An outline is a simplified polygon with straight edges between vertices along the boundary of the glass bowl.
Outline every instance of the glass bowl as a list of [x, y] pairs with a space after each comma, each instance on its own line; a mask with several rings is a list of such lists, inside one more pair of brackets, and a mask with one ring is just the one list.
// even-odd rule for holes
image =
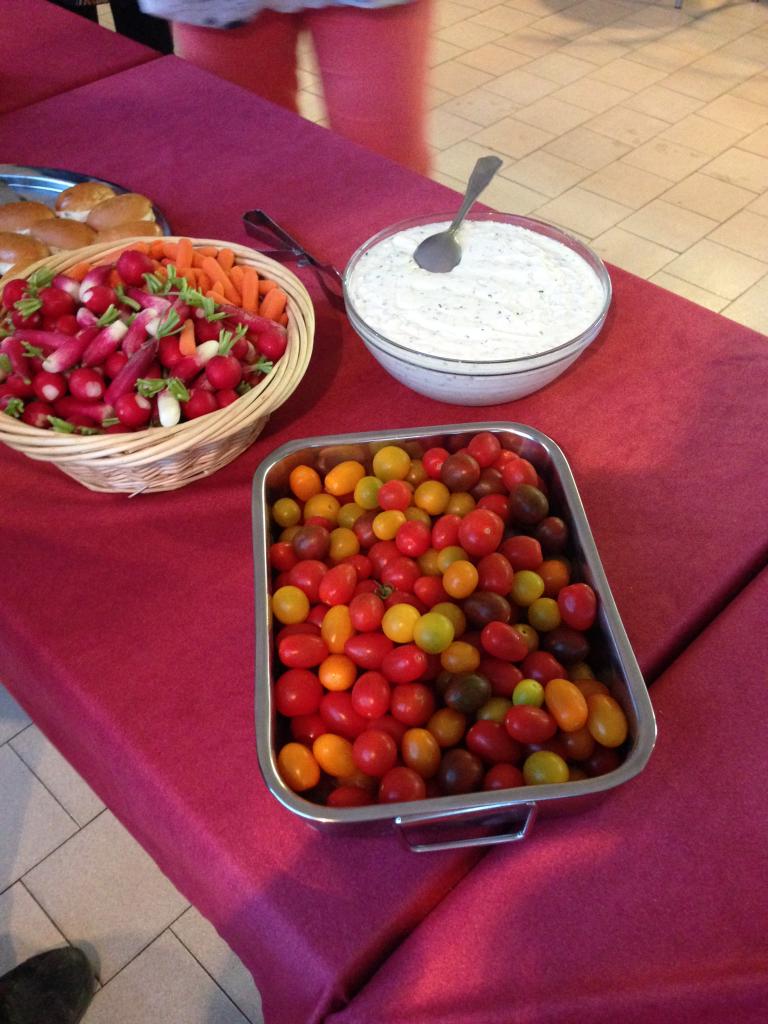
[[427, 351], [426, 344], [418, 349], [396, 329], [386, 332], [369, 325], [356, 307], [354, 297], [354, 280], [361, 261], [377, 244], [406, 229], [440, 225], [451, 220], [451, 215], [434, 215], [406, 220], [380, 231], [358, 248], [349, 261], [343, 276], [345, 305], [350, 322], [368, 349], [387, 372], [414, 391], [439, 400], [461, 405], [482, 405], [503, 403], [534, 392], [561, 375], [597, 336], [602, 328], [610, 305], [612, 294], [610, 278], [600, 257], [586, 245], [554, 226], [528, 217], [492, 212], [477, 212], [466, 218], [471, 221], [491, 221], [525, 229], [564, 246], [583, 260], [595, 275], [602, 294], [602, 302], [595, 317], [571, 337], [547, 343], [533, 354], [508, 356], [499, 358], [472, 358], [472, 336], [466, 338], [467, 355], [460, 358]]

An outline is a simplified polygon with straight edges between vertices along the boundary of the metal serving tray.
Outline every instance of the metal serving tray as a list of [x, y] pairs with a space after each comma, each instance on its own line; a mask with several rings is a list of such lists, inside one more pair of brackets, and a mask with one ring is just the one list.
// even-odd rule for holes
[[[11, 190], [17, 200], [23, 199], [41, 202], [53, 208], [57, 197], [63, 191], [77, 184], [85, 182], [94, 182], [110, 186], [116, 193], [121, 194], [131, 191], [123, 186], [102, 179], [65, 170], [0, 164], [0, 184]], [[164, 235], [172, 235], [171, 227], [162, 212], [153, 204], [155, 218]], [[0, 194], [0, 204], [6, 202]], [[2, 193], [7, 194], [3, 188]]]
[[[563, 452], [550, 438], [533, 428], [515, 423], [477, 423], [310, 438], [284, 444], [264, 460], [254, 476], [252, 502], [255, 579], [256, 648], [255, 697], [257, 753], [261, 770], [269, 790], [288, 809], [316, 827], [338, 834], [365, 835], [396, 830], [409, 848], [417, 852], [505, 843], [527, 837], [536, 817], [575, 813], [591, 807], [609, 792], [636, 776], [646, 765], [656, 740], [655, 720], [648, 693], [609, 588], [571, 471]], [[574, 577], [590, 584], [598, 596], [600, 614], [591, 635], [590, 663], [598, 677], [607, 684], [627, 715], [630, 733], [626, 758], [616, 770], [598, 777], [565, 783], [424, 799], [420, 801], [335, 809], [317, 804], [288, 789], [278, 772], [275, 747], [280, 728], [273, 698], [273, 639], [269, 608], [270, 576], [268, 549], [272, 539], [269, 511], [274, 500], [288, 493], [287, 478], [292, 468], [305, 462], [323, 473], [345, 458], [369, 459], [384, 444], [422, 443], [426, 447], [460, 437], [464, 443], [479, 431], [492, 431], [504, 446], [531, 461], [547, 482], [552, 513], [562, 515], [570, 525], [569, 557], [573, 561]]]

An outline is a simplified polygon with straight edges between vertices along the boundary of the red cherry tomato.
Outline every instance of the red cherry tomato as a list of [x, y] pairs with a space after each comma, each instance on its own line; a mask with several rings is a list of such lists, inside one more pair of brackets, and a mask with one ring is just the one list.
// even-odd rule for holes
[[401, 553], [393, 540], [385, 541], [377, 540], [368, 551], [368, 555], [374, 567], [374, 571], [380, 575], [385, 566], [394, 559], [401, 557]]
[[483, 591], [490, 591], [506, 597], [511, 589], [514, 576], [514, 570], [510, 562], [504, 555], [497, 551], [482, 557], [477, 564], [478, 576], [478, 590]]
[[352, 706], [357, 713], [368, 719], [376, 719], [386, 714], [390, 707], [391, 691], [389, 683], [381, 673], [374, 671], [369, 671], [361, 674], [353, 685], [351, 693]]
[[386, 714], [379, 718], [371, 719], [369, 724], [369, 728], [388, 732], [395, 740], [399, 748], [403, 737], [408, 727], [405, 723], [393, 718], [391, 714]]
[[390, 682], [398, 684], [413, 683], [421, 677], [427, 668], [428, 663], [426, 653], [413, 643], [397, 645], [383, 657], [380, 667], [382, 673]]
[[597, 602], [595, 593], [589, 585], [584, 583], [574, 583], [562, 588], [557, 595], [557, 601], [563, 621], [573, 629], [585, 631], [593, 625], [596, 616]]
[[383, 510], [394, 509], [404, 511], [411, 503], [413, 490], [409, 484], [402, 480], [393, 479], [386, 482], [380, 487], [377, 496], [379, 507]]
[[277, 542], [270, 545], [269, 552], [269, 561], [271, 566], [278, 571], [289, 571], [296, 565], [298, 561], [293, 548], [289, 543], [283, 542]]
[[349, 638], [344, 645], [344, 652], [359, 668], [380, 670], [384, 657], [394, 649], [394, 643], [382, 633], [378, 632], [362, 633]]
[[480, 557], [487, 555], [496, 550], [502, 538], [504, 530], [504, 523], [500, 516], [487, 509], [479, 509], [475, 508], [464, 516], [459, 527], [459, 543], [470, 556]]
[[353, 565], [345, 564], [339, 564], [328, 570], [323, 576], [319, 583], [318, 594], [321, 601], [332, 606], [337, 605], [348, 604], [353, 595], [357, 580], [357, 572]]
[[288, 569], [290, 583], [298, 587], [307, 595], [311, 604], [315, 604], [319, 598], [319, 583], [328, 570], [327, 565], [318, 559], [303, 559]]
[[369, 805], [373, 802], [371, 795], [365, 790], [360, 787], [352, 785], [342, 785], [332, 790], [327, 797], [327, 806], [334, 807], [349, 807]]
[[278, 653], [280, 660], [286, 667], [295, 668], [312, 668], [318, 666], [329, 654], [327, 646], [321, 636], [309, 634], [292, 634], [281, 638], [278, 642]]
[[498, 493], [491, 493], [482, 496], [477, 503], [477, 507], [481, 509], [488, 509], [500, 516], [505, 523], [509, 522], [511, 515], [511, 509], [508, 496]]
[[354, 742], [352, 750], [352, 756], [357, 768], [368, 775], [380, 778], [396, 765], [398, 757], [398, 745], [392, 736], [387, 732], [368, 728], [357, 737]]
[[292, 737], [310, 748], [316, 739], [327, 732], [327, 725], [318, 712], [313, 714], [296, 716], [291, 719], [290, 724], [290, 729]]
[[506, 762], [514, 763], [521, 757], [522, 751], [518, 742], [512, 738], [504, 724], [490, 720], [479, 720], [471, 726], [466, 735], [466, 745], [469, 750], [485, 761], [496, 763]]
[[379, 802], [386, 803], [420, 800], [426, 796], [426, 787], [424, 779], [417, 772], [410, 768], [402, 766], [391, 768], [384, 776], [381, 781], [378, 794]]
[[[400, 555], [388, 561], [386, 565], [381, 569], [380, 576], [382, 582], [387, 586], [392, 587], [396, 590], [403, 591], [408, 593], [412, 592], [415, 581], [422, 573], [417, 563], [411, 558]], [[423, 525], [415, 523], [403, 525]]]
[[557, 729], [557, 724], [554, 718], [543, 709], [526, 705], [519, 705], [509, 709], [505, 715], [504, 724], [508, 733], [512, 738], [520, 743], [528, 744], [545, 742], [555, 736]]
[[431, 688], [421, 683], [407, 683], [393, 687], [391, 698], [391, 712], [393, 717], [409, 726], [420, 726], [427, 724], [435, 709], [435, 697]]
[[511, 698], [517, 685], [523, 678], [521, 670], [510, 662], [492, 657], [482, 657], [480, 663], [478, 671], [490, 681], [493, 695], [495, 696]]
[[506, 486], [510, 491], [518, 485], [523, 483], [535, 486], [537, 483], [538, 475], [534, 466], [527, 459], [517, 458], [519, 459], [507, 461], [501, 468], [502, 477]]
[[353, 707], [349, 691], [333, 691], [325, 693], [321, 700], [319, 712], [329, 731], [348, 739], [353, 740], [369, 726], [369, 720], [358, 714]]
[[486, 774], [483, 781], [483, 789], [487, 791], [510, 788], [515, 788], [524, 785], [524, 779], [522, 773], [519, 768], [511, 764], [501, 763], [493, 765]]
[[[429, 549], [431, 541], [431, 530], [425, 523], [418, 521], [408, 521], [399, 528], [395, 538], [395, 543], [401, 553], [410, 558], [417, 558], [423, 554]], [[399, 481], [390, 481], [394, 483]]]
[[517, 662], [522, 661], [529, 654], [529, 648], [522, 634], [511, 625], [500, 621], [491, 621], [484, 626], [480, 635], [480, 639], [483, 650], [493, 657], [506, 661]]
[[422, 457], [422, 464], [429, 477], [433, 479], [439, 480], [443, 462], [447, 459], [450, 453], [445, 448], [439, 447], [434, 447], [427, 450]]
[[509, 561], [515, 571], [526, 570], [535, 571], [544, 559], [539, 541], [532, 537], [525, 535], [518, 535], [505, 539], [500, 546], [500, 550]]
[[372, 632], [378, 629], [385, 611], [385, 604], [376, 593], [359, 593], [351, 599], [349, 606], [350, 621], [355, 630], [359, 632]]
[[521, 667], [524, 677], [534, 679], [543, 684], [554, 678], [560, 678], [567, 677], [567, 673], [562, 664], [550, 654], [544, 651], [537, 650], [529, 653], [522, 663]]
[[306, 669], [289, 669], [280, 676], [275, 687], [275, 694], [277, 710], [288, 717], [299, 715], [310, 715], [318, 710], [324, 692], [323, 687], [317, 675]]
[[467, 446], [468, 451], [475, 459], [482, 468], [493, 466], [501, 451], [501, 443], [495, 435], [488, 431], [482, 431], [474, 435], [469, 442]]

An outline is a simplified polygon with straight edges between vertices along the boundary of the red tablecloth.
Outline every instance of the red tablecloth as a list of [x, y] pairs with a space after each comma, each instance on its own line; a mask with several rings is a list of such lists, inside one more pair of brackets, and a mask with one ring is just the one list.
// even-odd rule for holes
[[[157, 58], [157, 51], [103, 28], [87, 19], [42, 0], [2, 0], [0, 7], [0, 113], [10, 111]], [[103, 110], [97, 121], [91, 123], [91, 129], [103, 142], [112, 132], [111, 118]], [[11, 159], [11, 139], [3, 137], [2, 160], [6, 163], [20, 162]], [[70, 108], [67, 121], [76, 119], [74, 108]], [[41, 160], [33, 160], [35, 166], [41, 166]], [[30, 124], [30, 133], [34, 134], [34, 126]]]
[[[404, 854], [394, 839], [360, 840], [322, 836], [283, 810], [264, 788], [256, 764], [253, 733], [253, 661], [249, 487], [253, 472], [266, 453], [288, 438], [330, 432], [493, 419], [526, 421], [555, 437], [571, 460], [606, 568], [640, 662], [649, 674], [657, 673], [764, 560], [768, 536], [762, 516], [768, 494], [759, 443], [765, 420], [766, 339], [620, 271], [613, 271], [615, 303], [603, 335], [560, 381], [526, 400], [486, 409], [451, 407], [416, 396], [385, 375], [348, 328], [320, 301], [315, 353], [306, 379], [250, 451], [211, 478], [174, 493], [136, 498], [91, 494], [53, 469], [4, 450], [0, 456], [6, 515], [0, 552], [7, 585], [0, 596], [0, 675], [23, 705], [189, 898], [211, 919], [255, 974], [269, 1023], [314, 1021], [349, 997], [404, 933], [431, 909], [472, 863], [469, 856]], [[238, 221], [243, 210], [258, 205], [299, 234], [309, 248], [341, 265], [357, 245], [379, 227], [419, 212], [443, 212], [455, 204], [454, 194], [172, 58], [164, 58], [0, 118], [0, 134], [14, 140], [14, 161], [76, 168], [151, 194], [180, 233], [247, 241]], [[109, 145], [94, 135], [91, 126], [104, 108], [112, 113]], [[149, 119], [160, 95], [172, 117]]]
[[389, 959], [385, 966], [346, 1010], [330, 1017], [331, 1024], [367, 1024], [380, 1018], [384, 1006], [389, 1024], [592, 1024], [599, 1020], [628, 1024], [763, 1024], [768, 1006], [768, 842], [768, 793], [764, 781], [768, 691], [766, 687], [768, 580], [767, 570], [728, 607], [651, 688], [660, 731], [657, 747], [644, 773], [585, 817], [563, 819], [516, 846], [489, 854]]

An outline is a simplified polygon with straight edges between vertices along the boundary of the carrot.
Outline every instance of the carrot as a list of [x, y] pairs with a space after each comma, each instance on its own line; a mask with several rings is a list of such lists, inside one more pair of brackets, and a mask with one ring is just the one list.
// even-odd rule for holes
[[216, 258], [218, 251], [217, 247], [213, 246], [201, 246], [196, 250], [202, 257], [209, 257]]
[[222, 304], [228, 301], [216, 282], [213, 287], [206, 293], [206, 297], [211, 298], [216, 304]]
[[221, 248], [216, 258], [225, 273], [229, 273], [234, 265], [235, 256], [233, 251], [228, 248]]
[[157, 260], [161, 259], [164, 254], [163, 251], [163, 239], [159, 239], [149, 245], [149, 256]]
[[192, 261], [193, 249], [191, 240], [188, 238], [181, 238], [177, 244], [176, 261], [176, 266], [179, 271], [192, 266]]
[[210, 278], [202, 269], [196, 270], [197, 282], [197, 289], [205, 294], [210, 290], [212, 283]]
[[259, 290], [259, 295], [264, 296], [273, 288], [277, 287], [277, 282], [267, 278], [259, 279], [258, 292]]
[[175, 261], [177, 253], [177, 243], [175, 242], [163, 241], [162, 246], [162, 253], [164, 257]]
[[109, 281], [109, 287], [115, 288], [119, 285], [123, 283], [121, 278], [119, 274], [116, 269], [113, 269], [110, 274]]
[[242, 291], [242, 281], [245, 269], [242, 265], [234, 264], [230, 270], [229, 273], [230, 278], [236, 288], [240, 291]]
[[217, 260], [211, 257], [206, 257], [203, 262], [203, 269], [211, 278], [214, 283], [218, 282], [221, 286], [221, 290], [227, 301], [239, 306], [241, 301], [239, 293]]
[[276, 286], [269, 291], [262, 301], [259, 310], [259, 315], [269, 319], [276, 320], [284, 313], [287, 300], [287, 294], [280, 288]]
[[92, 267], [92, 264], [88, 262], [82, 262], [77, 264], [70, 269], [66, 271], [66, 276], [76, 281], [82, 281]]
[[194, 328], [194, 323], [192, 319], [186, 319], [179, 335], [179, 350], [183, 356], [193, 355], [196, 349], [195, 333]]
[[289, 323], [289, 318], [287, 313], [283, 313], [278, 319], [278, 323], [282, 326], [287, 327]]
[[258, 273], [253, 267], [243, 267], [243, 272], [241, 289], [242, 301], [242, 308], [247, 312], [256, 313], [258, 306], [258, 292], [259, 280]]

